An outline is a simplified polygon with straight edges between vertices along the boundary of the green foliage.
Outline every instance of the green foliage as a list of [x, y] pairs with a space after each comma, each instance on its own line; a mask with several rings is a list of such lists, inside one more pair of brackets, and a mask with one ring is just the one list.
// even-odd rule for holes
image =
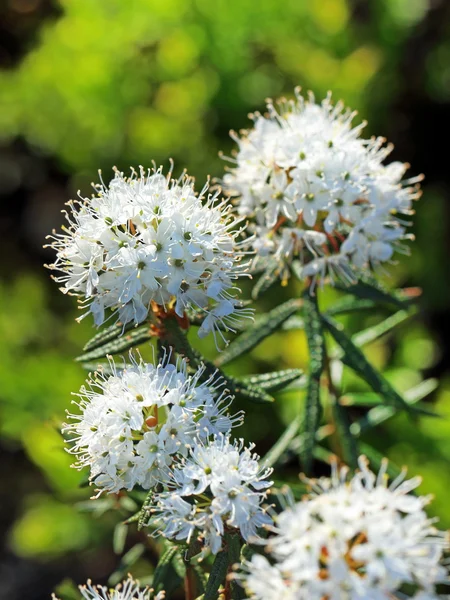
[[306, 397], [305, 412], [301, 428], [303, 437], [302, 452], [302, 466], [306, 472], [310, 472], [316, 433], [319, 426], [322, 410], [321, 406], [320, 381], [323, 370], [325, 366], [325, 341], [322, 328], [321, 317], [318, 309], [316, 296], [312, 296], [308, 288], [303, 295], [304, 306], [303, 310], [305, 321], [305, 331], [308, 343], [309, 353], [309, 373]]
[[[402, 52], [426, 17], [427, 3], [399, 0], [354, 7], [346, 0], [289, 1], [281, 8], [276, 0], [212, 2], [204, 0], [147, 0], [99, 2], [61, 0], [61, 15], [43, 24], [23, 60], [16, 67], [0, 72], [0, 137], [5, 140], [20, 137], [60, 166], [69, 179], [63, 197], [73, 196], [79, 187], [86, 196], [97, 167], [103, 167], [108, 180], [111, 165], [148, 164], [153, 157], [157, 163], [173, 155], [179, 172], [185, 166], [201, 180], [209, 173], [220, 176], [224, 165], [216, 158], [219, 148], [230, 149], [227, 130], [247, 125], [246, 112], [263, 107], [265, 97], [289, 93], [297, 83], [321, 96], [329, 89], [370, 119], [374, 132], [381, 120], [384, 130], [396, 100], [407, 91], [401, 76]], [[111, 504], [98, 499], [96, 520], [71, 508], [74, 499], [86, 498], [89, 491], [78, 488], [82, 475], [67, 466], [71, 464], [58, 431], [71, 397], [85, 379], [82, 367], [71, 360], [93, 333], [88, 319], [76, 326], [66, 297], [59, 301], [54, 286], [47, 292], [45, 272], [17, 273], [23, 258], [12, 253], [4, 282], [0, 283], [0, 434], [7, 449], [23, 449], [33, 470], [20, 475], [20, 510], [9, 535], [16, 554], [45, 560], [111, 542], [112, 523], [107, 520]], [[345, 296], [319, 290], [328, 316], [342, 315], [348, 335], [344, 343], [347, 362], [358, 374], [346, 368], [338, 401], [332, 406], [338, 426], [358, 439], [360, 450], [377, 464], [385, 452], [399, 465], [404, 463], [424, 476], [424, 491], [436, 491], [435, 509], [449, 526], [446, 481], [442, 476], [450, 461], [449, 390], [445, 386], [431, 399], [424, 394], [418, 401], [422, 414], [413, 421], [397, 411], [402, 395], [411, 408], [411, 390], [434, 389], [434, 383], [421, 383], [421, 369], [433, 367], [440, 353], [431, 333], [414, 322], [391, 333], [391, 324], [401, 324], [410, 313], [402, 298], [373, 292], [360, 285], [345, 291]], [[330, 436], [312, 435], [319, 422], [319, 370], [304, 392], [304, 378], [292, 379], [297, 369], [308, 371], [308, 348], [303, 327], [305, 320], [296, 314], [285, 321], [281, 330], [243, 348], [241, 335], [228, 347], [238, 358], [227, 369], [227, 385], [243, 397], [275, 402], [262, 408], [245, 401], [249, 421], [238, 435], [253, 434], [272, 465], [305, 450], [298, 435], [300, 427], [308, 427], [307, 455], [329, 461]], [[427, 188], [427, 206], [416, 223], [418, 243], [411, 257], [395, 270], [390, 286], [412, 277], [424, 286], [423, 306], [447, 308], [449, 292], [445, 248], [445, 198], [440, 190]], [[440, 40], [430, 52], [423, 89], [423, 99], [449, 99], [448, 42]], [[282, 289], [267, 271], [259, 280], [257, 315], [300, 292], [295, 282]], [[86, 347], [82, 361], [94, 368], [105, 353], [126, 352], [128, 341], [94, 351], [116, 340], [117, 327], [102, 330]], [[143, 544], [131, 548], [111, 581], [116, 582], [143, 558]], [[44, 476], [49, 494], [35, 496], [39, 472]], [[131, 347], [148, 338], [144, 330], [134, 329]], [[209, 357], [211, 341], [196, 342], [194, 346]], [[433, 407], [444, 419], [428, 419], [423, 413]], [[383, 372], [383, 378], [375, 380], [370, 364]], [[119, 528], [117, 551], [123, 543], [125, 528]], [[149, 514], [140, 511], [135, 515], [141, 526]], [[284, 371], [250, 377], [246, 373], [265, 373], [276, 368]], [[45, 211], [46, 202], [36, 199], [40, 214]], [[387, 393], [393, 404], [386, 405], [379, 392]], [[306, 408], [308, 426], [297, 417]], [[386, 309], [399, 309], [382, 322]], [[364, 344], [365, 363], [356, 351]], [[386, 308], [379, 312], [376, 301], [382, 300]], [[238, 352], [254, 348], [244, 358]]]
[[255, 322], [253, 326], [249, 327], [242, 333], [223, 351], [219, 355], [215, 362], [216, 365], [220, 367], [250, 351], [266, 338], [276, 331], [285, 322], [301, 308], [301, 302], [296, 299], [292, 299], [276, 307], [265, 315], [259, 317]]

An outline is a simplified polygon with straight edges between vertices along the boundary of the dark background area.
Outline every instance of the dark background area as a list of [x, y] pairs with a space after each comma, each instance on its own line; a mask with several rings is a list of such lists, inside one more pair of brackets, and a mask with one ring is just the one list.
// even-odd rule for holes
[[[450, 3], [444, 0], [286, 0], [282, 5], [276, 0], [123, 0], [91, 1], [2, 0], [0, 7], [0, 434], [2, 481], [0, 488], [0, 598], [45, 599], [64, 578], [104, 582], [121, 561], [111, 550], [112, 529], [121, 516], [111, 512], [96, 518], [74, 506], [88, 498], [87, 491], [79, 488], [80, 475], [69, 468], [70, 458], [64, 451], [58, 430], [72, 392], [80, 387], [85, 375], [73, 359], [92, 333], [90, 323], [75, 324], [76, 304], [59, 293], [42, 264], [52, 260], [51, 252], [42, 248], [46, 234], [61, 225], [63, 204], [80, 189], [86, 197], [100, 167], [107, 181], [113, 165], [126, 169], [131, 165], [167, 164], [169, 156], [201, 182], [209, 175], [221, 176], [224, 166], [217, 151], [232, 151], [228, 131], [248, 126], [247, 112], [264, 109], [264, 98], [292, 94], [295, 84], [312, 90], [320, 100], [329, 89], [370, 123], [365, 134], [383, 135], [396, 146], [391, 159], [411, 163], [411, 174], [424, 173], [426, 177], [413, 228], [417, 238], [410, 257], [401, 257], [387, 283], [422, 287], [420, 316], [392, 337], [370, 346], [368, 356], [401, 391], [428, 377], [438, 378], [441, 384], [431, 400], [444, 419], [410, 422], [399, 416], [370, 439], [396, 462], [424, 475], [424, 492], [436, 492], [434, 510], [445, 527], [450, 525], [448, 502], [450, 443], [449, 317], [450, 189], [448, 141], [450, 137]], [[307, 356], [303, 332], [274, 335], [235, 369], [248, 373], [274, 368], [306, 366]], [[261, 454], [270, 447], [303, 399], [285, 395], [269, 413], [250, 407], [245, 435], [254, 440]], [[148, 570], [151, 552], [137, 564], [140, 574]], [[127, 542], [127, 549], [139, 539], [133, 534]], [[202, 350], [213, 351], [208, 340]], [[361, 385], [349, 378], [348, 387]], [[349, 322], [360, 329], [365, 323]]]

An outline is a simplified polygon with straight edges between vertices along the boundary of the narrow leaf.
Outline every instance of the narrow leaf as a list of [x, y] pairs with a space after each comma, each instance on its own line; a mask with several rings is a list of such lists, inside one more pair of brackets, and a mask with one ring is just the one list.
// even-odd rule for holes
[[325, 345], [320, 315], [317, 304], [317, 297], [311, 296], [309, 290], [306, 290], [303, 295], [304, 307], [305, 331], [307, 339], [310, 358], [310, 369], [307, 388], [304, 418], [303, 418], [301, 430], [302, 436], [302, 449], [301, 456], [305, 472], [309, 472], [311, 467], [316, 433], [320, 423], [321, 413], [322, 412], [320, 398], [320, 379], [324, 367], [325, 355]]
[[278, 371], [262, 374], [252, 375], [239, 379], [246, 386], [251, 386], [255, 385], [263, 390], [273, 392], [284, 388], [304, 375], [303, 371], [299, 369], [288, 369], [286, 370]]
[[[365, 431], [384, 422], [396, 414], [395, 408], [381, 404], [369, 410], [367, 414], [359, 420], [351, 425], [351, 429], [354, 435], [358, 436]], [[405, 400], [408, 405], [412, 407], [430, 393], [437, 387], [437, 383], [435, 379], [431, 379], [423, 382], [407, 391], [404, 395]], [[436, 413], [426, 409], [425, 407], [414, 407], [416, 412], [426, 416], [437, 417]]]
[[356, 298], [350, 295], [351, 296], [345, 296], [336, 302], [330, 307], [326, 310], [325, 314], [330, 315], [330, 316], [344, 314], [350, 312], [354, 312], [362, 310], [370, 310], [376, 307], [378, 305], [373, 300]]
[[200, 565], [196, 564], [191, 565], [192, 570], [193, 569], [195, 576], [197, 587], [197, 591], [202, 595], [204, 594], [207, 583], [207, 579], [208, 579], [206, 574], [203, 570]]
[[229, 564], [229, 558], [227, 550], [221, 550], [216, 556], [210, 572], [204, 595], [204, 600], [217, 600], [219, 587], [225, 583], [227, 573]]
[[395, 327], [404, 322], [415, 314], [416, 311], [400, 310], [379, 323], [373, 326], [359, 332], [351, 337], [353, 342], [357, 347], [362, 347], [375, 341], [384, 335], [390, 332]]
[[301, 301], [297, 299], [292, 299], [277, 307], [262, 317], [252, 326], [247, 329], [236, 338], [218, 357], [214, 363], [218, 366], [222, 366], [248, 352], [273, 333], [291, 316], [301, 308]]
[[205, 368], [203, 380], [213, 377], [217, 379], [222, 378], [226, 386], [230, 393], [238, 397], [258, 403], [274, 402], [274, 398], [268, 394], [265, 390], [256, 385], [249, 385], [238, 379], [230, 377], [215, 365], [201, 356], [190, 344], [185, 333], [172, 323], [166, 327], [170, 343], [178, 353], [188, 358], [194, 368], [201, 365]]
[[[340, 399], [341, 404], [347, 406], [376, 406], [384, 403], [380, 395], [372, 392], [361, 392], [359, 393], [347, 393], [343, 396]], [[434, 379], [429, 379], [422, 382], [404, 393], [404, 397], [407, 402], [412, 405], [421, 400], [437, 389], [438, 385], [438, 380]]]
[[264, 457], [260, 463], [267, 467], [273, 467], [289, 448], [293, 439], [298, 435], [298, 431], [301, 424], [301, 419], [298, 415], [289, 425], [281, 436]]
[[83, 348], [85, 352], [92, 350], [105, 344], [121, 336], [129, 331], [135, 327], [134, 323], [130, 322], [124, 326], [122, 323], [115, 323], [112, 325], [101, 330], [87, 342]]
[[78, 362], [88, 362], [108, 356], [124, 352], [142, 343], [151, 339], [152, 335], [148, 326], [146, 325], [131, 330], [123, 336], [120, 337], [81, 355], [75, 359]]
[[132, 567], [140, 558], [143, 554], [145, 550], [144, 544], [140, 543], [134, 546], [123, 556], [117, 569], [117, 570], [112, 573], [108, 580], [108, 584], [114, 586], [122, 580]]
[[[228, 533], [225, 538], [227, 545], [229, 565], [231, 569], [235, 565], [239, 565], [241, 561], [240, 555], [241, 553], [241, 540], [239, 535]], [[231, 579], [229, 583], [231, 594], [231, 600], [243, 600], [247, 597], [244, 590], [237, 580]]]
[[269, 289], [279, 278], [280, 270], [278, 261], [270, 261], [269, 265], [259, 278], [254, 287], [252, 291], [252, 298], [256, 300], [259, 297]]
[[386, 290], [374, 278], [366, 277], [361, 277], [356, 283], [348, 285], [336, 282], [335, 287], [341, 290], [349, 293], [363, 300], [371, 300], [376, 303], [383, 304], [394, 305], [400, 308], [404, 308], [404, 303], [395, 296]]
[[332, 408], [335, 420], [337, 430], [342, 448], [343, 457], [346, 463], [353, 468], [356, 468], [359, 454], [358, 443], [351, 430], [351, 423], [349, 419], [348, 413], [342, 405], [341, 405], [337, 399], [333, 404]]
[[297, 315], [293, 315], [282, 324], [281, 329], [284, 331], [299, 330], [303, 330], [304, 328], [304, 319], [301, 317]]
[[114, 529], [113, 540], [113, 549], [114, 553], [118, 555], [122, 554], [124, 549], [128, 530], [128, 528], [126, 523], [121, 522], [116, 525]]
[[409, 410], [408, 404], [383, 376], [369, 363], [363, 353], [357, 348], [353, 342], [344, 332], [342, 327], [323, 315], [323, 321], [330, 333], [342, 349], [344, 354], [341, 360], [367, 382], [374, 391], [382, 395], [386, 402], [399, 409], [404, 409]]
[[174, 555], [172, 560], [172, 564], [177, 575], [182, 579], [186, 576], [186, 564], [183, 559], [179, 551], [177, 551]]
[[139, 514], [137, 527], [138, 531], [142, 530], [147, 524], [150, 516], [154, 492], [150, 490], [147, 495], [145, 499]]
[[166, 584], [166, 579], [171, 570], [171, 564], [174, 557], [178, 550], [178, 546], [172, 545], [162, 554], [159, 560], [154, 572], [152, 586], [156, 593], [166, 589], [165, 582]]

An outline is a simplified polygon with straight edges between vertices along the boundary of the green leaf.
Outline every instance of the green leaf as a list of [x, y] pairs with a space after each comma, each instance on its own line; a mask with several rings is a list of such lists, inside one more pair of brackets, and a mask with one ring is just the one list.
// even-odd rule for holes
[[259, 278], [252, 290], [252, 298], [255, 300], [268, 290], [275, 282], [279, 279], [280, 269], [278, 261], [270, 261], [269, 265]]
[[160, 558], [154, 572], [152, 586], [157, 593], [163, 590], [168, 590], [166, 585], [168, 576], [172, 571], [173, 573], [172, 560], [174, 557], [178, 550], [178, 546], [174, 545], [170, 545]]
[[354, 296], [345, 296], [336, 302], [330, 307], [324, 313], [331, 316], [337, 315], [363, 310], [370, 310], [376, 307], [378, 305], [372, 300], [355, 298]]
[[282, 389], [305, 375], [301, 369], [285, 369], [287, 370], [278, 371], [262, 374], [251, 375], [241, 378], [240, 381], [246, 386], [256, 386], [263, 390], [273, 392]]
[[358, 443], [351, 429], [351, 423], [349, 419], [348, 413], [342, 405], [340, 404], [338, 399], [333, 402], [332, 408], [334, 416], [337, 432], [339, 435], [339, 441], [342, 447], [342, 451], [343, 457], [346, 463], [353, 468], [357, 467], [358, 458], [359, 454]]
[[227, 550], [221, 550], [216, 556], [210, 572], [204, 595], [204, 600], [217, 600], [219, 587], [225, 583], [227, 573], [229, 564], [229, 556]]
[[111, 341], [88, 352], [81, 355], [75, 359], [78, 362], [89, 362], [112, 355], [124, 352], [151, 339], [152, 335], [148, 326], [146, 325], [131, 330], [123, 336]]
[[118, 583], [123, 580], [126, 575], [135, 563], [138, 561], [145, 551], [145, 547], [144, 544], [140, 543], [132, 547], [122, 558], [119, 565], [118, 569], [112, 573], [108, 580], [108, 584], [114, 586]]
[[357, 348], [353, 342], [344, 332], [342, 326], [334, 322], [323, 314], [322, 319], [325, 325], [335, 340], [340, 346], [344, 353], [342, 361], [364, 379], [374, 391], [382, 395], [386, 402], [399, 409], [410, 411], [408, 404], [391, 385], [367, 360], [363, 353]]
[[[239, 534], [226, 533], [225, 540], [227, 545], [228, 557], [230, 568], [241, 563], [241, 539]], [[231, 579], [229, 584], [231, 593], [231, 600], [244, 600], [246, 596], [244, 589], [235, 579]]]
[[304, 328], [304, 319], [301, 317], [297, 315], [293, 315], [282, 324], [281, 329], [284, 331], [299, 330], [303, 330]]
[[235, 339], [218, 357], [214, 363], [218, 366], [222, 366], [237, 358], [243, 354], [248, 352], [273, 333], [291, 316], [301, 308], [301, 301], [297, 299], [293, 299], [282, 304], [260, 318], [252, 326], [248, 328]]
[[408, 311], [403, 309], [398, 311], [384, 320], [377, 324], [364, 330], [363, 330], [352, 336], [352, 340], [356, 347], [361, 347], [375, 341], [384, 335], [390, 332], [395, 327], [404, 322], [415, 314], [417, 310], [410, 310]]
[[370, 300], [377, 304], [384, 304], [393, 305], [403, 309], [404, 306], [404, 302], [383, 288], [374, 278], [368, 277], [361, 277], [356, 283], [354, 283], [347, 285], [337, 282], [336, 282], [335, 287], [341, 290], [349, 293], [363, 300]]
[[301, 423], [301, 419], [298, 415], [289, 425], [281, 436], [264, 457], [260, 463], [266, 467], [273, 467], [289, 448], [293, 440], [298, 434]]
[[124, 549], [128, 530], [127, 523], [121, 522], [116, 525], [114, 529], [113, 540], [113, 549], [114, 553], [118, 555], [122, 554]]
[[180, 579], [183, 579], [186, 575], [187, 567], [179, 551], [177, 551], [174, 555], [172, 560], [172, 564], [176, 573]]
[[227, 376], [226, 381], [228, 386], [231, 393], [238, 399], [240, 398], [246, 400], [259, 404], [273, 403], [275, 400], [272, 396], [256, 386], [248, 386], [244, 385], [237, 380], [232, 379]]
[[[358, 393], [347, 393], [340, 398], [341, 404], [345, 406], [375, 406], [383, 404], [383, 400], [380, 395], [372, 392], [362, 392]], [[404, 397], [407, 402], [412, 405], [421, 400], [437, 389], [438, 385], [438, 379], [429, 379], [422, 382], [413, 388], [404, 393]]]
[[324, 367], [325, 357], [325, 344], [322, 327], [322, 323], [317, 303], [317, 296], [312, 297], [308, 289], [303, 294], [304, 309], [305, 329], [308, 345], [310, 358], [310, 369], [307, 388], [304, 417], [302, 421], [301, 431], [302, 435], [302, 448], [301, 455], [304, 471], [308, 473], [311, 467], [316, 433], [319, 426], [322, 411], [320, 399], [320, 379]]
[[147, 525], [150, 515], [152, 504], [154, 492], [153, 490], [150, 490], [147, 495], [144, 501], [141, 509], [139, 513], [137, 529], [139, 531], [143, 529]]
[[200, 565], [196, 564], [190, 565], [193, 570], [195, 575], [197, 590], [202, 596], [204, 594], [207, 582], [207, 576], [203, 569], [202, 569]]
[[[366, 415], [356, 422], [351, 425], [351, 430], [354, 435], [358, 436], [365, 431], [384, 422], [396, 414], [395, 408], [381, 404], [369, 410]], [[433, 379], [425, 380], [425, 381], [405, 392], [404, 397], [407, 404], [411, 407], [413, 406], [436, 389], [438, 384], [437, 380]], [[418, 413], [426, 416], [437, 417], [437, 414], [423, 407], [415, 409]]]
[[89, 351], [104, 345], [106, 343], [116, 339], [135, 327], [134, 323], [132, 322], [125, 325], [125, 326], [121, 323], [116, 323], [99, 331], [96, 335], [87, 342], [83, 348], [85, 352]]

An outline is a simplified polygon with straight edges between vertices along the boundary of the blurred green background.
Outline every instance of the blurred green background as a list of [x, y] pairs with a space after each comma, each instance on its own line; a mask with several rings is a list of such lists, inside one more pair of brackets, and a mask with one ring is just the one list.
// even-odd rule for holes
[[[448, 504], [450, 445], [449, 315], [447, 309], [450, 298], [448, 264], [450, 229], [448, 194], [450, 186], [447, 144], [450, 131], [450, 2], [440, 0], [273, 0], [3, 0], [0, 7], [0, 438], [2, 481], [0, 488], [0, 597], [10, 600], [48, 598], [52, 588], [68, 576], [80, 583], [90, 577], [102, 583], [121, 561], [111, 548], [113, 526], [121, 517], [112, 511], [94, 519], [90, 513], [78, 511], [74, 503], [86, 500], [89, 492], [79, 488], [80, 474], [70, 468], [58, 431], [72, 391], [77, 391], [85, 376], [73, 358], [92, 334], [91, 323], [75, 324], [76, 304], [59, 293], [41, 264], [53, 258], [42, 246], [45, 235], [62, 224], [61, 208], [80, 188], [86, 196], [99, 168], [107, 180], [112, 166], [166, 164], [169, 156], [202, 182], [208, 174], [220, 176], [224, 168], [217, 151], [231, 152], [228, 130], [247, 126], [247, 112], [264, 108], [265, 97], [291, 93], [297, 84], [321, 97], [330, 89], [369, 121], [367, 134], [383, 135], [396, 144], [392, 158], [412, 163], [412, 173], [425, 172], [424, 196], [418, 205], [414, 228], [417, 238], [410, 257], [403, 257], [388, 283], [422, 286], [421, 312], [413, 321], [368, 349], [368, 356], [402, 392], [429, 376], [439, 378], [440, 386], [430, 401], [444, 419], [423, 418], [414, 422], [398, 416], [369, 438], [395, 461], [425, 476], [422, 491], [436, 493], [433, 509], [445, 527], [450, 527], [450, 510]], [[308, 364], [303, 332], [289, 332], [271, 337], [233, 370], [247, 373]], [[254, 440], [261, 454], [267, 450], [302, 404], [301, 394], [284, 394], [268, 412], [249, 405], [245, 435]], [[361, 315], [348, 326], [357, 330], [375, 317]], [[364, 389], [360, 381], [348, 376], [347, 389]], [[263, 302], [266, 309], [279, 300], [279, 289]], [[130, 536], [126, 548], [140, 539]], [[209, 341], [203, 349], [213, 352]]]

